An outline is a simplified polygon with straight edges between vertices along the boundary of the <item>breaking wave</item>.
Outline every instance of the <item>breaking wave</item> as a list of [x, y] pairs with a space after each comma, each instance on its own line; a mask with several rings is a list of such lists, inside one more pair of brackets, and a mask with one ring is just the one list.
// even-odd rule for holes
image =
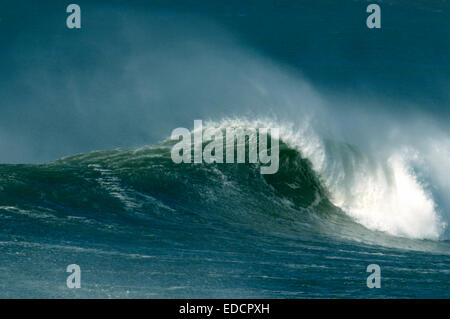
[[[122, 149], [77, 155], [42, 165], [0, 165], [0, 208], [3, 212], [27, 214], [31, 216], [69, 216], [96, 221], [102, 225], [139, 225], [141, 220], [178, 221], [188, 222], [185, 216], [255, 227], [262, 231], [285, 233], [290, 231], [308, 233], [345, 233], [345, 229], [365, 229], [384, 232], [390, 235], [419, 239], [440, 239], [446, 227], [433, 194], [416, 169], [418, 154], [410, 149], [401, 149], [385, 158], [364, 153], [353, 145], [321, 138], [306, 126], [298, 128], [269, 121], [251, 121], [244, 119], [228, 119], [218, 122], [208, 122], [205, 127], [223, 130], [229, 127], [279, 127], [280, 133], [279, 171], [272, 175], [260, 175], [259, 164], [174, 164], [169, 153], [175, 141], [167, 140], [157, 144], [136, 149]], [[351, 237], [359, 237], [351, 230]]]

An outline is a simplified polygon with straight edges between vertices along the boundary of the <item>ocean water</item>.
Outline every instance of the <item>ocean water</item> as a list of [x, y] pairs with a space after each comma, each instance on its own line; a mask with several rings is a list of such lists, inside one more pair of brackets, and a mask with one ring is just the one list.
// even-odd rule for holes
[[[362, 1], [228, 1], [224, 2], [183, 1], [166, 4], [156, 1], [79, 1], [84, 16], [81, 30], [65, 29], [65, 5], [46, 1], [40, 3], [0, 4], [1, 53], [0, 57], [0, 298], [450, 298], [449, 172], [450, 138], [449, 126], [450, 28], [448, 1], [382, 2], [382, 30], [368, 30], [365, 25], [367, 3]], [[168, 138], [175, 127], [191, 128], [194, 119], [205, 119], [205, 128], [224, 131], [228, 128], [276, 127], [280, 129], [279, 171], [275, 174], [261, 175], [260, 164], [175, 164], [170, 157], [174, 142]], [[66, 266], [77, 263], [81, 269], [81, 289], [68, 289]], [[381, 266], [381, 288], [367, 288], [368, 264]]]
[[[371, 186], [382, 194], [372, 200], [384, 201], [389, 210], [384, 212], [377, 203], [344, 203], [350, 206], [346, 212], [333, 203], [337, 195], [330, 192], [326, 180], [316, 173], [313, 163], [297, 148], [284, 141], [282, 134], [280, 149], [280, 169], [275, 175], [260, 175], [260, 164], [174, 164], [170, 154], [174, 142], [169, 140], [155, 145], [136, 149], [107, 151], [78, 155], [41, 165], [1, 165], [0, 170], [2, 189], [0, 194], [2, 227], [1, 239], [3, 295], [9, 297], [179, 297], [252, 297], [256, 298], [351, 297], [448, 297], [449, 269], [448, 241], [438, 239], [444, 226], [433, 210], [399, 212], [402, 203], [400, 184], [385, 185], [392, 175], [402, 174], [402, 169], [395, 166], [386, 169], [386, 175], [381, 177], [378, 172], [368, 171], [379, 184]], [[82, 269], [82, 289], [72, 291], [65, 286], [64, 265], [76, 262]], [[382, 289], [369, 290], [366, 285], [366, 266], [374, 263], [380, 265], [382, 272]], [[361, 156], [346, 145], [327, 141], [327, 145], [354, 164]], [[231, 127], [253, 127], [258, 124], [234, 120], [211, 125], [220, 129]], [[406, 189], [414, 191], [416, 180], [411, 176], [405, 176]], [[427, 202], [426, 194], [410, 194], [424, 197], [407, 199]], [[395, 213], [405, 214], [406, 222], [390, 216]], [[352, 219], [353, 204], [357, 211]]]

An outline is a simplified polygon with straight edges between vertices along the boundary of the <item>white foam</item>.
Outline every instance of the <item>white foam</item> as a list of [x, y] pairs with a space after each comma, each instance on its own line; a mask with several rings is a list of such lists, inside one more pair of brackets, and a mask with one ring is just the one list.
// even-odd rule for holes
[[[356, 220], [368, 228], [386, 232], [393, 235], [414, 238], [421, 238], [438, 239], [444, 230], [445, 225], [440, 219], [432, 196], [418, 180], [416, 175], [408, 163], [408, 159], [405, 154], [394, 154], [384, 163], [380, 163], [378, 167], [358, 167], [359, 171], [355, 172], [357, 178], [347, 181], [345, 176], [340, 180], [341, 184], [334, 182], [331, 187], [333, 203], [341, 208]], [[343, 192], [339, 187], [344, 188]]]

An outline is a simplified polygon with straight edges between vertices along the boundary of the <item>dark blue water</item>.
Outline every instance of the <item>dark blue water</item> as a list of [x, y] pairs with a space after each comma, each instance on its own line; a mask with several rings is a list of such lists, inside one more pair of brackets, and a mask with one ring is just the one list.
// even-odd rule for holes
[[[367, 1], [107, 1], [80, 1], [83, 28], [71, 31], [65, 27], [65, 2], [3, 1], [0, 5], [0, 193], [0, 297], [169, 298], [223, 297], [286, 298], [424, 298], [449, 297], [449, 178], [450, 134], [449, 130], [450, 24], [449, 1], [380, 2], [383, 28], [372, 31], [365, 26]], [[281, 128], [280, 170], [274, 175], [261, 175], [258, 164], [174, 164], [170, 157], [170, 132], [177, 127], [192, 128], [193, 119], [214, 120], [212, 127], [249, 127], [264, 124]], [[366, 267], [372, 263], [381, 267], [381, 289], [368, 289]], [[81, 289], [68, 289], [66, 283], [68, 264], [81, 266]]]

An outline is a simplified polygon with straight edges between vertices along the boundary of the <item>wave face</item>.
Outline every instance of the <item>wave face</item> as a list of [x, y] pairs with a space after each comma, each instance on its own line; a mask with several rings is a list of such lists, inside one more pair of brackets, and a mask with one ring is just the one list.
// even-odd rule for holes
[[[129, 297], [232, 296], [359, 296], [369, 292], [359, 281], [365, 266], [376, 258], [389, 265], [392, 277], [410, 278], [404, 267], [405, 259], [411, 265], [417, 257], [428, 261], [425, 270], [423, 264], [410, 266], [434, 273], [430, 280], [436, 281], [432, 291], [422, 286], [421, 296], [433, 295], [442, 286], [442, 293], [448, 293], [441, 284], [449, 248], [447, 241], [430, 241], [417, 239], [439, 239], [445, 226], [438, 214], [432, 196], [408, 167], [404, 157], [391, 157], [385, 162], [378, 162], [347, 144], [324, 140], [288, 127], [281, 127], [279, 172], [272, 175], [261, 175], [259, 164], [174, 164], [169, 153], [175, 141], [167, 140], [154, 145], [136, 149], [104, 151], [78, 155], [41, 165], [0, 165], [0, 217], [5, 228], [0, 237], [0, 246], [13, 269], [11, 277], [38, 276], [36, 272], [43, 271], [42, 280], [24, 290], [14, 281], [5, 296], [73, 296], [58, 283], [48, 279], [66, 265], [76, 261], [89, 269], [86, 276], [88, 289], [77, 293], [84, 297]], [[221, 122], [209, 122], [205, 128], [223, 130], [228, 127], [275, 127], [274, 123], [265, 121], [225, 120]], [[413, 296], [417, 293], [392, 284], [389, 296]], [[32, 272], [26, 271], [27, 263], [16, 254], [28, 256], [35, 263]], [[338, 282], [344, 272], [351, 292], [345, 290]], [[357, 268], [349, 269], [343, 265], [352, 258]], [[258, 289], [248, 291], [248, 286], [263, 285]], [[286, 281], [294, 280], [294, 284], [286, 286]], [[254, 268], [255, 264], [267, 266]]]
[[[73, 156], [43, 165], [12, 165], [2, 166], [2, 190], [0, 196], [3, 210], [60, 210], [74, 212], [88, 212], [87, 218], [108, 212], [115, 216], [117, 211], [123, 212], [123, 216], [137, 222], [141, 219], [155, 218], [155, 214], [164, 218], [176, 215], [178, 211], [190, 212], [208, 219], [222, 219], [243, 224], [266, 224], [267, 216], [275, 216], [294, 219], [310, 227], [309, 215], [313, 215], [315, 219], [324, 214], [343, 215], [338, 207], [334, 206], [328, 197], [328, 192], [312, 167], [312, 163], [295, 148], [280, 140], [280, 166], [278, 172], [272, 175], [261, 175], [260, 164], [177, 164], [172, 161], [171, 150], [176, 141], [167, 140], [158, 144], [137, 149], [104, 151]], [[260, 126], [261, 122], [250, 123], [243, 121], [225, 121], [219, 124], [210, 123], [205, 129], [214, 127], [220, 131], [228, 127], [245, 128]]]

